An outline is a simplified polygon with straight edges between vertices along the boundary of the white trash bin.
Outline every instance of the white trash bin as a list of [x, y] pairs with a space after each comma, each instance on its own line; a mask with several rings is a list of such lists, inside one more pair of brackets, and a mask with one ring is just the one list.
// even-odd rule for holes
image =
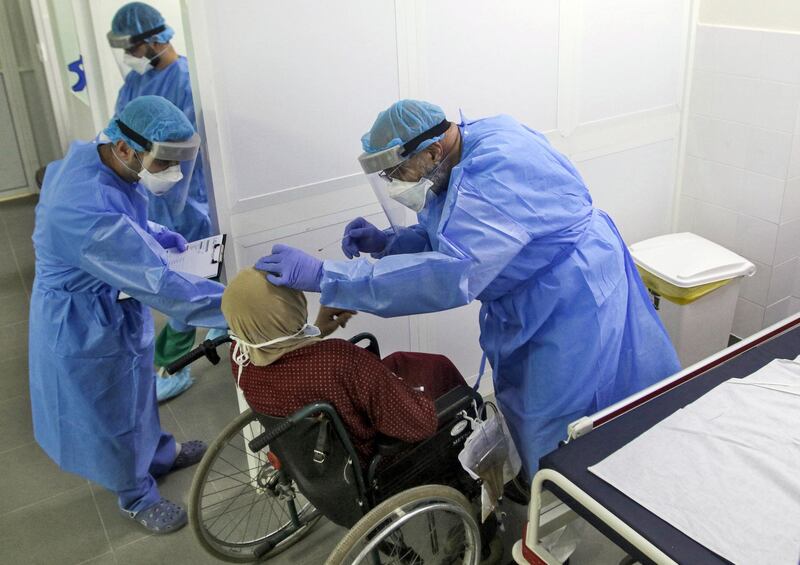
[[682, 366], [686, 367], [727, 347], [732, 326], [742, 277], [754, 275], [756, 268], [751, 262], [723, 247], [692, 233], [685, 232], [656, 237], [631, 245], [630, 250], [645, 285], [651, 292], [656, 308], [678, 354]]

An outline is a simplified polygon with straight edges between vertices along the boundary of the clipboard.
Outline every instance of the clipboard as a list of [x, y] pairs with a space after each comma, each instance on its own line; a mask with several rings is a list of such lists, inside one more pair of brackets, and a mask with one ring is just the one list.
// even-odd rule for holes
[[[226, 234], [222, 234], [188, 243], [185, 252], [178, 252], [175, 248], [165, 250], [167, 264], [171, 270], [177, 271], [212, 280], [219, 280], [223, 264], [226, 241]], [[120, 290], [117, 300], [122, 301], [132, 297]]]

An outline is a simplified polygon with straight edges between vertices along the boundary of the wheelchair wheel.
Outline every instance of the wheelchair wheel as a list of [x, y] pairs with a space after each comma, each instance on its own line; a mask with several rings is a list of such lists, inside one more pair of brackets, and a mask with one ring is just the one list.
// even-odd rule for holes
[[189, 521], [201, 545], [211, 554], [221, 559], [234, 562], [250, 562], [275, 555], [304, 537], [321, 517], [315, 507], [301, 494], [287, 473], [274, 468], [264, 451], [252, 454], [246, 443], [264, 430], [254, 414], [249, 408], [231, 421], [209, 447], [196, 471], [189, 496]]
[[340, 542], [326, 561], [326, 565], [389, 565], [478, 565], [481, 556], [479, 531], [470, 503], [461, 493], [450, 487], [439, 485], [426, 485], [406, 490], [382, 502], [362, 518]]

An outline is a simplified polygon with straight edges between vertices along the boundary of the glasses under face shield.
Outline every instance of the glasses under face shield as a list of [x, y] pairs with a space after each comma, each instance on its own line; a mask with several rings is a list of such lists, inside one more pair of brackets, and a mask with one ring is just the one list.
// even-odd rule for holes
[[165, 207], [172, 216], [182, 213], [185, 206], [200, 146], [200, 137], [196, 132], [185, 141], [150, 141], [120, 120], [115, 121], [121, 132], [146, 150], [141, 160], [142, 170], [140, 174], [141, 181], [148, 189], [159, 197], [152, 205], [156, 207]]
[[433, 183], [423, 178], [412, 179], [407, 163], [419, 145], [425, 141], [441, 135], [451, 126], [447, 119], [442, 122], [402, 145], [395, 146], [375, 153], [363, 153], [359, 158], [359, 162], [377, 198], [394, 229], [407, 225], [408, 209], [418, 212], [424, 207], [427, 192]]
[[142, 45], [146, 44], [146, 40], [166, 30], [166, 25], [162, 25], [135, 35], [116, 34], [112, 31], [107, 33], [107, 38], [113, 54], [123, 78], [132, 70], [136, 71], [140, 74], [144, 74], [148, 70], [158, 65], [158, 53], [153, 57], [149, 58], [145, 56], [137, 58], [134, 54]]

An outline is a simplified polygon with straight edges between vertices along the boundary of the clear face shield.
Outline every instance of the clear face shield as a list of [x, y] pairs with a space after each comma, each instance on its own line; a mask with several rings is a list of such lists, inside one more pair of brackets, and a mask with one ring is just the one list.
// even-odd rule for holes
[[395, 168], [408, 159], [400, 156], [403, 146], [397, 146], [374, 154], [363, 154], [359, 157], [359, 161], [370, 185], [385, 213], [392, 227], [395, 231], [408, 224], [407, 218], [409, 209], [398, 201], [392, 198], [389, 189], [391, 182], [384, 171]]
[[146, 149], [145, 155], [136, 154], [142, 166], [139, 172], [139, 183], [158, 198], [157, 206], [166, 207], [173, 216], [182, 213], [185, 206], [200, 146], [200, 136], [195, 132], [189, 139], [182, 141], [150, 141], [127, 126], [118, 119], [117, 124], [124, 134]]
[[[424, 177], [414, 181], [401, 180], [398, 174], [420, 144], [425, 141], [441, 135], [450, 127], [450, 123], [445, 120], [402, 145], [395, 146], [375, 153], [363, 153], [358, 159], [368, 181], [394, 230], [409, 224], [409, 211], [420, 212], [425, 205], [434, 182], [428, 178]], [[415, 217], [410, 221], [416, 223]]]
[[146, 52], [150, 51], [146, 46], [147, 39], [164, 31], [167, 27], [163, 25], [136, 35], [119, 35], [111, 31], [107, 33], [107, 38], [116, 62], [123, 78], [131, 71], [143, 74], [155, 67], [158, 63], [158, 53], [148, 56]]

